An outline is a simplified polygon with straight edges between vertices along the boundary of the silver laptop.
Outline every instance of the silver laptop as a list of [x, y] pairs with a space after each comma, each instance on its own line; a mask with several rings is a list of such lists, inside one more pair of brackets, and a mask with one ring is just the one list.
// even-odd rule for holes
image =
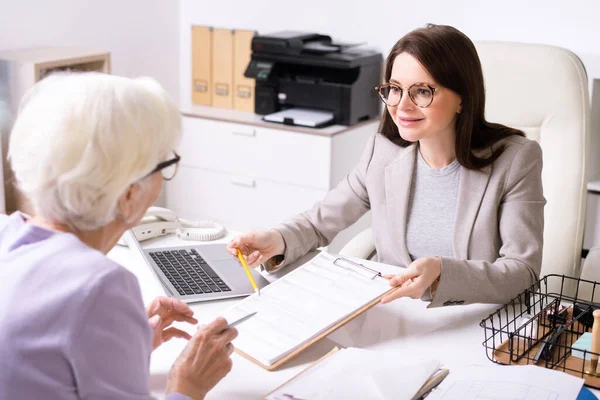
[[[243, 268], [237, 260], [227, 252], [225, 243], [181, 246], [174, 246], [146, 249], [142, 248], [135, 236], [129, 232], [128, 242], [136, 246], [170, 297], [176, 298], [186, 302], [196, 302], [246, 296], [255, 292]], [[259, 272], [252, 270], [251, 272], [258, 287], [262, 288], [269, 283]]]

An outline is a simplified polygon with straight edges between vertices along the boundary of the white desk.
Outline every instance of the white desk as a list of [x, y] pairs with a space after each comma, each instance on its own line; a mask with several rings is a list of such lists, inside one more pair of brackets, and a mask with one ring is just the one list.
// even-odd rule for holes
[[[336, 343], [346, 347], [356, 347], [397, 353], [399, 359], [413, 359], [418, 360], [432, 358], [440, 360], [450, 369], [470, 365], [496, 365], [488, 360], [483, 346], [484, 336], [483, 328], [479, 326], [480, 321], [496, 310], [499, 306], [482, 304], [426, 309], [427, 304], [419, 300], [401, 299], [390, 304], [377, 306], [337, 331], [276, 371], [268, 372], [236, 354], [233, 355], [233, 370], [208, 394], [207, 399], [256, 399], [260, 398], [287, 380], [331, 349]], [[143, 262], [139, 254], [124, 247], [117, 247], [110, 252], [109, 256], [136, 274], [140, 283], [145, 304], [164, 292], [150, 270]], [[185, 344], [183, 340], [174, 340], [158, 348], [151, 357], [152, 392], [159, 397], [165, 386], [166, 377], [171, 365]], [[199, 320], [211, 320], [239, 300], [218, 301], [197, 303], [190, 306]], [[190, 244], [171, 237], [152, 240], [144, 247], [157, 247], [176, 243]], [[191, 333], [194, 327], [179, 325]], [[265, 275], [270, 281], [275, 277]], [[231, 237], [221, 241], [225, 244]]]

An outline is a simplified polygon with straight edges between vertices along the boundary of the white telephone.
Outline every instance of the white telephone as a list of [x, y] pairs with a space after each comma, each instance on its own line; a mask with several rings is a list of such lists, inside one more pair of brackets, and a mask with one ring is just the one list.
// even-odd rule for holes
[[[204, 221], [190, 221], [177, 218], [174, 212], [168, 209], [159, 207], [150, 207], [138, 225], [131, 229], [139, 242], [172, 233], [175, 233], [178, 238], [184, 240], [207, 241], [219, 239], [226, 235], [227, 232], [224, 226], [214, 221], [202, 220]], [[203, 232], [193, 232], [183, 228], [202, 228]]]

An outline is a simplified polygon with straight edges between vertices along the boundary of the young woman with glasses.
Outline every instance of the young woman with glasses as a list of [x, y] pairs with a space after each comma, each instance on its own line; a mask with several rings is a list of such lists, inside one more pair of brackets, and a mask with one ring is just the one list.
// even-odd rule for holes
[[465, 304], [477, 302], [505, 303], [537, 280], [541, 269], [544, 200], [541, 181], [542, 151], [537, 142], [526, 139], [522, 131], [486, 121], [484, 79], [476, 48], [467, 36], [450, 26], [429, 25], [406, 34], [394, 45], [387, 59], [384, 71], [384, 83], [376, 88], [385, 105], [379, 131], [370, 138], [360, 161], [344, 180], [312, 208], [268, 231], [250, 232], [235, 238], [229, 246], [231, 251], [239, 247], [251, 265], [263, 264], [268, 271], [278, 269], [309, 251], [330, 243], [337, 233], [349, 226], [370, 210], [378, 261], [399, 266], [397, 275], [390, 275], [390, 285], [398, 288], [383, 299], [384, 304], [400, 297], [421, 298], [431, 302], [430, 306]]

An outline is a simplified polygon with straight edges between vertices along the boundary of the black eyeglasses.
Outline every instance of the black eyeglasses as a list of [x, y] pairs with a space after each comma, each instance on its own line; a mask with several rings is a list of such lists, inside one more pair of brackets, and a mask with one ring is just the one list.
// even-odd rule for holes
[[[437, 89], [425, 83], [415, 83], [406, 90], [412, 102], [417, 106], [421, 108], [426, 108], [433, 102], [434, 94]], [[404, 89], [398, 85], [393, 83], [386, 83], [376, 87], [382, 101], [389, 106], [394, 107], [400, 103], [403, 95]]]
[[181, 157], [173, 150], [174, 158], [160, 163], [149, 173], [145, 177], [149, 176], [159, 171], [161, 171], [162, 176], [164, 180], [168, 181], [172, 179], [176, 174], [178, 169], [178, 165]]

